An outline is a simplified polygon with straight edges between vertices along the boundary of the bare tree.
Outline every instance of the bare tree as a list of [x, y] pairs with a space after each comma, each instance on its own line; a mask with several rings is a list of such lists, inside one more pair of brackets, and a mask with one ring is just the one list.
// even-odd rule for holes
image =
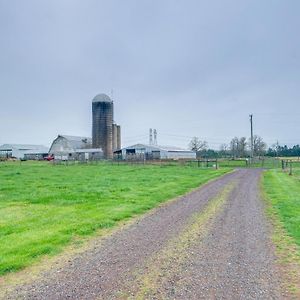
[[254, 135], [253, 140], [253, 148], [254, 156], [262, 156], [264, 155], [266, 151], [267, 145], [263, 140], [262, 137], [258, 136], [259, 135]]
[[230, 152], [233, 158], [234, 156], [234, 158], [238, 157], [239, 147], [239, 141], [238, 137], [234, 137], [230, 142]]
[[241, 157], [246, 157], [247, 153], [246, 155], [247, 145], [247, 141], [246, 137], [242, 137], [239, 139], [238, 146], [238, 156]]
[[203, 141], [201, 140], [197, 137], [193, 137], [189, 144], [189, 149], [192, 149], [190, 150], [198, 152], [200, 151], [207, 150], [207, 148], [208, 146], [206, 141]]
[[235, 137], [231, 140], [230, 145], [230, 151], [231, 155], [235, 158], [240, 157], [244, 157], [248, 154], [246, 153], [247, 147], [247, 141], [246, 137], [240, 137], [242, 138]]
[[229, 153], [229, 148], [228, 144], [224, 143], [220, 145], [220, 151], [219, 149], [220, 156], [227, 156]]
[[196, 152], [197, 158], [202, 157], [204, 156], [208, 148], [208, 145], [206, 141], [202, 140], [201, 140], [197, 137], [193, 137], [189, 144], [189, 149]]
[[276, 143], [275, 143], [271, 145], [271, 149], [273, 150], [277, 157], [280, 149], [280, 145], [278, 140], [277, 139]]

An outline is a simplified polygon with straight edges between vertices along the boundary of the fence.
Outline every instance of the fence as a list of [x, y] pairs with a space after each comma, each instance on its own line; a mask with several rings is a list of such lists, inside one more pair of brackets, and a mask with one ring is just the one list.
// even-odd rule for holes
[[124, 160], [116, 158], [112, 160], [86, 159], [71, 159], [65, 160], [59, 159], [48, 162], [54, 165], [63, 165], [68, 166], [80, 164], [85, 165], [99, 165], [103, 164], [120, 165], [146, 165], [169, 166], [177, 166], [199, 168], [205, 169], [212, 168], [218, 169], [219, 168], [255, 168], [274, 169], [283, 170], [284, 172], [288, 172], [292, 175], [295, 171], [300, 173], [300, 159], [294, 158], [267, 158], [265, 157], [257, 158], [250, 163], [248, 159], [230, 159], [226, 158], [210, 159], [197, 159], [193, 160], [181, 159], [177, 160], [169, 159], [145, 159], [141, 156], [133, 156], [128, 160]]
[[289, 175], [293, 175], [294, 171], [296, 171], [298, 173], [300, 170], [300, 162], [299, 157], [297, 160], [293, 159], [282, 159], [281, 162], [281, 167], [284, 172], [289, 172]]

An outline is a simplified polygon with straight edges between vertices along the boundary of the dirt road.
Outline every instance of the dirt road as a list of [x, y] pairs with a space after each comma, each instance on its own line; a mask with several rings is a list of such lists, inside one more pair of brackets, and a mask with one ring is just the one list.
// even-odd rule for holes
[[14, 290], [5, 296], [6, 299], [281, 299], [280, 280], [274, 261], [273, 249], [269, 237], [268, 226], [264, 216], [263, 209], [259, 194], [259, 186], [260, 170], [237, 170], [218, 179], [191, 193], [154, 210], [131, 225], [106, 238], [97, 240], [92, 248], [68, 261], [64, 266], [57, 267], [43, 273], [39, 279], [30, 284], [17, 286]]

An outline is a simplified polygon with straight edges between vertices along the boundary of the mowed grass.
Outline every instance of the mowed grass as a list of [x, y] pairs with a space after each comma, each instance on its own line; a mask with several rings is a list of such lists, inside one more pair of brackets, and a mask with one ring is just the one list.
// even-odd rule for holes
[[293, 169], [293, 175], [289, 177], [288, 172], [284, 172], [277, 170], [270, 170], [264, 173], [263, 180], [263, 186], [266, 193], [268, 197], [267, 197], [288, 235], [293, 238], [296, 244], [300, 247], [300, 169]]
[[0, 163], [0, 275], [10, 272], [19, 270], [37, 261], [44, 255], [53, 255], [61, 251], [64, 246], [93, 233], [102, 228], [108, 228], [114, 226], [117, 222], [142, 213], [169, 199], [182, 194], [228, 171], [228, 169], [215, 170], [211, 169], [203, 170], [195, 168], [175, 166], [138, 166], [102, 164], [94, 165], [76, 165], [68, 166], [60, 165], [54, 166], [47, 163]]

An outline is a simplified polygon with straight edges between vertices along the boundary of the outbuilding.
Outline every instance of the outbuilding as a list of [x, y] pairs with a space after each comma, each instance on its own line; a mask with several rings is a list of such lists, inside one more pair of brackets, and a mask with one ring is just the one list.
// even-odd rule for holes
[[42, 145], [38, 145], [18, 144], [4, 144], [0, 146], [0, 157], [8, 159], [10, 158], [25, 159], [42, 159], [48, 155], [48, 148]]
[[171, 159], [175, 160], [182, 159], [196, 159], [196, 152], [172, 146], [161, 146], [142, 144], [134, 144], [136, 145], [129, 146], [116, 151], [114, 153], [115, 158], [118, 158], [126, 160], [135, 159], [144, 159], [148, 160], [153, 159]]
[[103, 153], [102, 149], [98, 148], [92, 148], [92, 139], [88, 137], [73, 136], [65, 135], [58, 135], [58, 137], [53, 141], [48, 154], [54, 156], [55, 159], [64, 160], [97, 160], [103, 158]]

